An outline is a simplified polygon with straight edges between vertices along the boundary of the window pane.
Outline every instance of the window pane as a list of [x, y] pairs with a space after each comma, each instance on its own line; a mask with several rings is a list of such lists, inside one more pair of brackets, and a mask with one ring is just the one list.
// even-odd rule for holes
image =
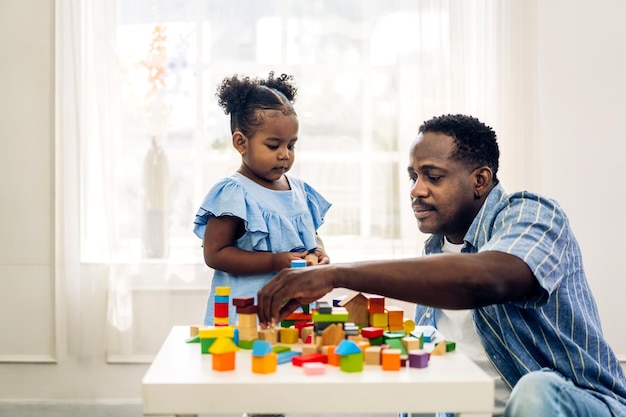
[[[365, 242], [373, 238], [380, 249], [407, 246], [393, 242], [403, 239], [400, 208], [408, 203], [406, 191], [399, 189], [406, 155], [405, 142], [400, 140], [401, 119], [416, 107], [399, 106], [404, 79], [418, 73], [429, 56], [426, 39], [441, 41], [441, 26], [423, 23], [416, 5], [394, 2], [362, 1], [217, 0], [207, 1], [145, 1], [119, 1], [117, 43], [120, 65], [119, 137], [114, 148], [115, 177], [111, 187], [115, 196], [114, 252], [136, 257], [142, 253], [149, 257], [184, 257], [197, 252], [201, 242], [192, 233], [193, 217], [204, 195], [215, 181], [234, 172], [239, 167], [239, 155], [232, 149], [228, 118], [217, 104], [214, 91], [222, 79], [235, 73], [253, 76], [266, 76], [270, 70], [294, 75], [299, 89], [296, 106], [300, 121], [297, 161], [292, 171], [318, 189], [333, 205], [326, 218], [325, 240], [350, 236]], [[165, 239], [165, 247], [149, 255], [141, 238]], [[167, 199], [161, 206], [148, 207], [162, 195]], [[137, 220], [151, 217], [153, 223]], [[435, 99], [424, 94], [422, 101]]]

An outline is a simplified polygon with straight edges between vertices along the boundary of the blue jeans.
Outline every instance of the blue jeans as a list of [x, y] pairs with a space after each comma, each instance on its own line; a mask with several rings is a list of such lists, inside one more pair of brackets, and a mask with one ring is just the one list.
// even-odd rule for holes
[[560, 374], [549, 369], [543, 369], [525, 375], [519, 380], [513, 389], [505, 409], [505, 417], [611, 417], [612, 414], [606, 403], [588, 391], [578, 387]]

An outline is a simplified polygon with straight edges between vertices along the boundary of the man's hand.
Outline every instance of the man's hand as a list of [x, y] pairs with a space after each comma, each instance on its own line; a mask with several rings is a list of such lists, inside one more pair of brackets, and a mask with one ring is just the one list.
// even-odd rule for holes
[[314, 267], [291, 269], [285, 269], [281, 271], [259, 291], [257, 296], [259, 321], [262, 327], [280, 322], [300, 306], [316, 301], [334, 289], [333, 278], [333, 266], [327, 265], [321, 265]]

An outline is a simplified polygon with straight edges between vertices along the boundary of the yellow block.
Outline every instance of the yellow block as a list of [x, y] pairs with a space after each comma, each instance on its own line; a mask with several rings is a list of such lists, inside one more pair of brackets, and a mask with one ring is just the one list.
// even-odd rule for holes
[[216, 287], [216, 295], [219, 296], [229, 296], [230, 294], [230, 287], [228, 286], [220, 286]]
[[207, 327], [199, 329], [198, 334], [201, 339], [210, 338], [217, 338], [221, 337], [232, 338], [234, 337], [234, 326], [207, 326]]
[[214, 317], [214, 322], [215, 324], [219, 324], [228, 325], [229, 323], [229, 318], [227, 317]]
[[295, 344], [298, 342], [299, 338], [298, 333], [298, 329], [292, 328], [281, 328], [279, 332], [280, 343], [287, 344]]

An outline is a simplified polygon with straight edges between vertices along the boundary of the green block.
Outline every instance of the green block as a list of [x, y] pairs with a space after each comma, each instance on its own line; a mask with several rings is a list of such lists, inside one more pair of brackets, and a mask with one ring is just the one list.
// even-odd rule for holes
[[338, 313], [324, 314], [314, 311], [312, 315], [312, 321], [318, 323], [344, 323], [349, 321], [349, 315], [347, 312], [343, 313]]
[[290, 347], [282, 345], [276, 345], [272, 347], [272, 351], [278, 354], [283, 352], [290, 351], [291, 349]]
[[362, 372], [364, 365], [364, 356], [362, 352], [360, 353], [356, 353], [345, 355], [340, 358], [340, 370], [344, 372]]
[[194, 335], [196, 336], [189, 337], [187, 340], [186, 338], [186, 343], [200, 343], [200, 339], [199, 335]]
[[[455, 342], [449, 341], [445, 341], [446, 345], [446, 352], [451, 352], [455, 350]], [[436, 346], [443, 342], [438, 342], [434, 345]]]
[[215, 342], [216, 338], [201, 338], [200, 340], [201, 346], [201, 350], [202, 354], [210, 354], [209, 350], [213, 343]]
[[375, 346], [381, 345], [384, 344], [384, 340], [383, 336], [382, 336], [374, 338], [370, 339], [369, 338], [370, 344], [370, 345]]
[[239, 340], [238, 342], [238, 346], [243, 349], [250, 350], [251, 350], [255, 341], [256, 340], [249, 341]]
[[406, 335], [407, 334], [403, 331], [386, 331], [383, 334], [383, 338], [384, 336], [385, 340], [389, 339], [404, 338]]
[[280, 322], [280, 327], [285, 328], [289, 328], [293, 326], [294, 326], [295, 322], [294, 320], [284, 320]]
[[384, 342], [391, 348], [399, 349], [402, 351], [401, 355], [406, 355], [407, 353], [406, 349], [402, 343], [401, 339], [397, 338], [390, 338], [392, 339], [388, 339]]

